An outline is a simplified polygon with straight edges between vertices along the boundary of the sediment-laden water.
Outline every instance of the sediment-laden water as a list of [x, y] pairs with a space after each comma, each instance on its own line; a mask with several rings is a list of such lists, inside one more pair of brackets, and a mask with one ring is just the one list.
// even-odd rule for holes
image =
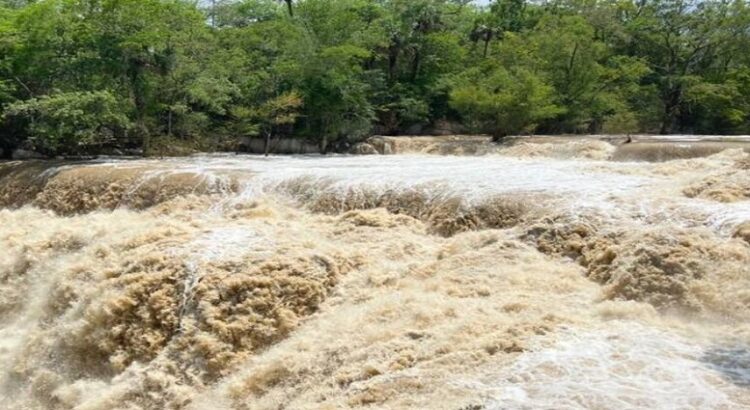
[[360, 151], [395, 155], [268, 157], [221, 155], [171, 159], [0, 163], [0, 407], [10, 409], [323, 409], [357, 408], [504, 409], [750, 408], [750, 160], [743, 141], [655, 141], [644, 138], [627, 145], [616, 139], [531, 139], [498, 145], [482, 139], [386, 139], [374, 140]]

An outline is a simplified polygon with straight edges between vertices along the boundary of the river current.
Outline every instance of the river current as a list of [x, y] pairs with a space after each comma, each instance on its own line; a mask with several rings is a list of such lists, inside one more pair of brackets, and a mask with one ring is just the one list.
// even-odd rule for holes
[[589, 138], [532, 140], [500, 146], [481, 139], [392, 139], [374, 141], [367, 150], [391, 155], [286, 156], [204, 155], [183, 158], [15, 162], [0, 163], [0, 408], [8, 409], [278, 409], [405, 408], [462, 410], [543, 408], [566, 409], [727, 409], [750, 408], [750, 160], [744, 140], [688, 139], [632, 143]]

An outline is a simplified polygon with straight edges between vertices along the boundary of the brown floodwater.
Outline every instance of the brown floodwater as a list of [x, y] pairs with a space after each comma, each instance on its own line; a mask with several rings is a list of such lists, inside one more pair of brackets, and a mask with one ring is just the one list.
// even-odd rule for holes
[[516, 409], [750, 408], [750, 156], [744, 139], [631, 137], [605, 138], [522, 138], [497, 144], [484, 137], [377, 138], [360, 151], [393, 155], [278, 156], [204, 155], [184, 158], [0, 163], [0, 395], [0, 409], [339, 409], [343, 408]]

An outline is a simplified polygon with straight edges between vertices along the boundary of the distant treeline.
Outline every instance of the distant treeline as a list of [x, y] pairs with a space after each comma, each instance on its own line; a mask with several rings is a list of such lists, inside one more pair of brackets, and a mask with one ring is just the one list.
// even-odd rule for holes
[[539, 1], [497, 0], [482, 8], [467, 0], [111, 0], [0, 0], [0, 146], [6, 154], [18, 146], [48, 154], [89, 152], [112, 147], [136, 148], [183, 142], [216, 146], [235, 143], [243, 137], [302, 138], [328, 145], [351, 142], [371, 134], [428, 133], [440, 130], [503, 135], [522, 133], [676, 132], [729, 134], [750, 133], [750, 9], [748, 1], [580, 0]]

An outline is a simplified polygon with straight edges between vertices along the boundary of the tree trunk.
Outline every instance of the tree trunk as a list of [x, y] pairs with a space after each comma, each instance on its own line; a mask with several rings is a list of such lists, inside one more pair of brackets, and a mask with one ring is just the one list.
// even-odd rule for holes
[[214, 29], [216, 26], [216, 0], [212, 0], [211, 3], [211, 9], [210, 13], [211, 17], [211, 25]]
[[588, 125], [587, 132], [590, 134], [598, 134], [602, 131], [603, 125], [603, 120], [598, 118], [596, 118], [591, 121]]
[[389, 66], [388, 75], [390, 82], [395, 80], [398, 61], [398, 57], [400, 53], [400, 45], [397, 41], [393, 40], [388, 50], [388, 56]]
[[486, 58], [488, 54], [489, 48], [489, 46], [493, 38], [494, 34], [493, 30], [489, 28], [487, 28], [483, 36], [484, 43], [483, 58]]
[[171, 136], [172, 136], [173, 123], [173, 113], [171, 107], [168, 112], [168, 135]]
[[149, 131], [145, 125], [146, 95], [146, 87], [143, 79], [145, 68], [143, 62], [136, 59], [130, 59], [128, 71], [127, 75], [130, 87], [131, 96], [135, 109], [135, 122], [139, 133], [143, 133], [143, 146], [144, 150], [148, 149], [150, 145], [150, 138]]
[[327, 136], [323, 136], [320, 146], [320, 153], [324, 155], [328, 153], [328, 138]]
[[270, 132], [266, 132], [265, 135], [265, 143], [264, 156], [267, 157], [269, 156], [271, 145], [271, 134]]
[[679, 86], [670, 91], [664, 101], [664, 109], [660, 129], [660, 134], [665, 135], [672, 132], [682, 96], [682, 88]]
[[415, 50], [415, 53], [412, 66], [411, 80], [414, 81], [416, 80], [421, 66], [421, 55], [419, 50]]
[[290, 17], [293, 17], [293, 0], [285, 0], [286, 4], [287, 4], [288, 12]]

